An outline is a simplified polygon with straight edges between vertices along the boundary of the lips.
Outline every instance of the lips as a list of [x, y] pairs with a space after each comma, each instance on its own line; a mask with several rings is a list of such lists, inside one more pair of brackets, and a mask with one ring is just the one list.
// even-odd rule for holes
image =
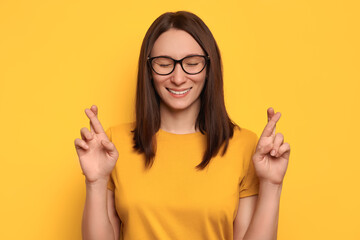
[[177, 95], [181, 95], [186, 93], [190, 91], [192, 88], [191, 86], [190, 88], [176, 89], [165, 88], [169, 91], [169, 92]]

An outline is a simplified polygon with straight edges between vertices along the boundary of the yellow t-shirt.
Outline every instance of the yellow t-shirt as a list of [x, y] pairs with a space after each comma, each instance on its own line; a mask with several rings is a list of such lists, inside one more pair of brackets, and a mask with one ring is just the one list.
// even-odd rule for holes
[[212, 158], [206, 169], [199, 171], [194, 168], [201, 162], [206, 143], [206, 136], [199, 132], [187, 134], [173, 134], [160, 129], [156, 134], [157, 140], [157, 150], [153, 166], [149, 169], [145, 169], [143, 155], [133, 150], [132, 129], [134, 123], [127, 123], [111, 127], [106, 130], [106, 134], [115, 145], [119, 153], [119, 157], [109, 180], [107, 188], [115, 192], [115, 200], [116, 210], [121, 221], [121, 240], [188, 240], [228, 240], [233, 239], [233, 224], [238, 208], [239, 198], [258, 194], [259, 184], [251, 158], [255, 150], [258, 138], [254, 132], [243, 128], [235, 128], [233, 137], [230, 141], [226, 154], [221, 158], [222, 147], [217, 156]]

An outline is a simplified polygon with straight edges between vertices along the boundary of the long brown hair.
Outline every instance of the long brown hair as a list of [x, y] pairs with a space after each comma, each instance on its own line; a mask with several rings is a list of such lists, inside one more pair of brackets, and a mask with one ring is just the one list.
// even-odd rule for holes
[[223, 156], [226, 152], [229, 140], [233, 135], [236, 124], [231, 121], [226, 111], [224, 100], [223, 85], [223, 78], [221, 56], [216, 42], [211, 32], [202, 20], [194, 14], [186, 11], [180, 11], [176, 12], [167, 12], [158, 17], [151, 25], [146, 34], [142, 43], [139, 59], [137, 82], [136, 101], [136, 116], [135, 129], [132, 130], [134, 143], [133, 148], [145, 155], [145, 167], [151, 167], [153, 163], [156, 151], [156, 133], [160, 127], [160, 99], [153, 85], [151, 69], [148, 64], [148, 58], [155, 42], [160, 35], [171, 28], [173, 28], [185, 31], [193, 37], [209, 57], [210, 61], [206, 68], [206, 78], [204, 86], [200, 96], [200, 110], [196, 120], [195, 127], [199, 129], [202, 134], [206, 134], [207, 140], [207, 147], [204, 153], [202, 162], [195, 167], [199, 170], [204, 169], [210, 161], [212, 157], [216, 156], [222, 145], [225, 143], [221, 156]]

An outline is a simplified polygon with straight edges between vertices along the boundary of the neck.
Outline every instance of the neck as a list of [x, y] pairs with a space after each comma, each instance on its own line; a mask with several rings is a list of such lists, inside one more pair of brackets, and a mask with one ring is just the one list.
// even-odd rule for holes
[[167, 106], [162, 102], [160, 104], [160, 109], [161, 123], [160, 128], [165, 131], [177, 134], [184, 134], [193, 133], [199, 131], [195, 127], [196, 120], [200, 109], [200, 99], [197, 99], [192, 105], [185, 109], [181, 110], [176, 110], [172, 109]]

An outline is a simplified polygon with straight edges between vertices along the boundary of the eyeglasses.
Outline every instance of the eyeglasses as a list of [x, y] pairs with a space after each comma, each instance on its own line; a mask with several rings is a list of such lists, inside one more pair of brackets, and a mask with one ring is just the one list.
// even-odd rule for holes
[[153, 71], [158, 74], [161, 75], [167, 75], [171, 74], [174, 70], [177, 63], [181, 63], [180, 64], [184, 72], [188, 74], [193, 75], [200, 73], [205, 67], [209, 61], [209, 56], [199, 55], [191, 55], [178, 60], [176, 60], [170, 57], [166, 56], [148, 57], [148, 60]]

